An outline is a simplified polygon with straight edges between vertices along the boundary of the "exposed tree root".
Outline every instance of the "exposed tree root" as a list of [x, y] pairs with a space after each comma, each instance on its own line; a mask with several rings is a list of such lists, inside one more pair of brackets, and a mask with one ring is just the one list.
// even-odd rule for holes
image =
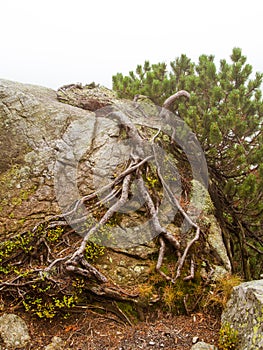
[[[195, 271], [194, 256], [189, 252], [194, 244], [200, 237], [200, 228], [188, 215], [179, 202], [162, 173], [157, 154], [156, 141], [160, 133], [160, 128], [150, 141], [144, 139], [130, 119], [121, 111], [113, 108], [110, 114], [125, 130], [133, 145], [133, 149], [130, 155], [130, 160], [125, 170], [120, 173], [112, 182], [89, 195], [84, 196], [74, 204], [73, 208], [62, 214], [52, 217], [48, 221], [39, 223], [32, 231], [36, 233], [43, 226], [46, 231], [59, 227], [69, 227], [66, 219], [77, 212], [80, 206], [84, 205], [92, 209], [96, 208], [100, 205], [110, 201], [112, 197], [119, 198], [106, 211], [100, 219], [81, 234], [83, 238], [78, 248], [74, 251], [68, 247], [69, 252], [62, 257], [55, 257], [45, 237], [41, 237], [36, 241], [35, 248], [31, 255], [37, 255], [41, 249], [45, 248], [45, 260], [47, 267], [34, 269], [26, 282], [22, 282], [22, 277], [0, 283], [0, 290], [7, 289], [14, 290], [41, 282], [44, 276], [54, 284], [60, 284], [59, 275], [53, 272], [62, 269], [65, 273], [81, 277], [88, 281], [86, 288], [97, 296], [109, 298], [116, 300], [128, 300], [137, 298], [137, 294], [129, 294], [113, 284], [96, 268], [85, 259], [85, 249], [91, 237], [101, 229], [128, 201], [132, 181], [136, 180], [137, 187], [140, 196], [144, 201], [144, 206], [147, 211], [151, 229], [158, 238], [160, 246], [159, 254], [156, 266], [156, 271], [167, 280], [173, 283], [181, 276], [186, 259], [190, 253], [191, 264], [189, 276], [185, 277], [184, 280], [194, 279]], [[157, 172], [158, 181], [162, 186], [163, 190], [171, 205], [177, 209], [181, 215], [195, 231], [195, 236], [188, 242], [181, 242], [161, 224], [158, 214], [158, 202], [145, 183], [144, 175], [150, 161], [154, 162]], [[161, 270], [167, 245], [173, 246], [176, 255], [177, 267], [174, 279]], [[180, 91], [165, 101], [163, 108], [169, 108], [176, 99], [181, 96], [190, 97], [186, 91]], [[85, 221], [86, 217], [76, 219], [73, 223]], [[100, 199], [94, 203], [99, 194]]]

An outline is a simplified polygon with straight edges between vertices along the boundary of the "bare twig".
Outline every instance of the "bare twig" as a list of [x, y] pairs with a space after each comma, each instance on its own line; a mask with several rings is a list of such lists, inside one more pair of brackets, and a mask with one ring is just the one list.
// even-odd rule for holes
[[263, 254], [263, 251], [259, 249], [250, 243], [248, 242], [246, 242], [244, 243], [252, 249], [256, 251], [257, 253], [262, 254]]
[[167, 280], [173, 282], [172, 278], [167, 275], [162, 271], [160, 269], [162, 265], [164, 257], [165, 251], [165, 243], [162, 237], [160, 236], [159, 235], [159, 240], [160, 246], [158, 258], [156, 266], [156, 271]]
[[184, 281], [188, 281], [194, 279], [195, 273], [195, 265], [193, 255], [192, 255], [191, 259], [190, 270], [190, 274], [184, 278]]
[[45, 272], [49, 272], [55, 265], [61, 262], [66, 260], [67, 258], [68, 260], [68, 256], [61, 258], [59, 258], [57, 259], [52, 262], [49, 266], [44, 269]]
[[114, 304], [119, 313], [130, 326], [132, 326], [132, 323], [126, 314], [121, 310], [116, 302]]

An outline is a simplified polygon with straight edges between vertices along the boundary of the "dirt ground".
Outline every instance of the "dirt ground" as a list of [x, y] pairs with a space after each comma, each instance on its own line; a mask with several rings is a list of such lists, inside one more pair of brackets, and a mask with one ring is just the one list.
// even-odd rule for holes
[[23, 350], [43, 350], [52, 340], [54, 336], [61, 337], [64, 343], [61, 349], [88, 350], [99, 350], [110, 349], [115, 350], [160, 349], [166, 349], [187, 350], [191, 348], [194, 336], [200, 340], [216, 345], [218, 340], [218, 333], [220, 326], [219, 320], [212, 316], [199, 313], [193, 314], [189, 316], [176, 316], [160, 313], [146, 317], [146, 321], [135, 324], [125, 323], [113, 314], [98, 314], [91, 310], [82, 310], [66, 319], [41, 320], [37, 318], [31, 317], [27, 314], [20, 314], [15, 312], [27, 322], [32, 340], [30, 345]]

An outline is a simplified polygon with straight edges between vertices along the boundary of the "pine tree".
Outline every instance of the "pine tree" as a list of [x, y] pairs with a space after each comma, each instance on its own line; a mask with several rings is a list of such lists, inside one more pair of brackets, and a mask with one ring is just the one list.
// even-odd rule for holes
[[238, 261], [242, 260], [242, 270], [246, 279], [250, 278], [252, 273], [253, 277], [258, 278], [263, 266], [262, 260], [263, 248], [263, 128], [263, 105], [261, 85], [263, 74], [257, 72], [252, 76], [252, 66], [248, 63], [240, 48], [234, 48], [230, 57], [230, 62], [222, 58], [218, 67], [212, 55], [200, 55], [198, 63], [193, 63], [186, 55], [182, 55], [170, 63], [170, 70], [165, 63], [151, 64], [147, 61], [142, 65], [138, 65], [135, 72], [130, 72], [128, 77], [119, 73], [113, 76], [113, 88], [120, 97], [131, 99], [137, 94], [147, 95], [156, 105], [162, 105], [164, 100], [179, 90], [185, 89], [191, 94], [188, 102], [182, 97], [176, 100], [173, 106], [173, 111], [188, 124], [197, 136], [203, 148], [209, 168], [210, 182], [209, 190], [216, 209], [216, 214], [222, 228], [226, 245], [234, 270], [238, 271]]

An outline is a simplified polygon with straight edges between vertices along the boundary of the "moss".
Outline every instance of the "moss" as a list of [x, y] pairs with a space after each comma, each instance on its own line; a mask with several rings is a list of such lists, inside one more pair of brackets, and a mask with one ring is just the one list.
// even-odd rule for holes
[[28, 180], [23, 179], [23, 175], [21, 175], [22, 170], [16, 165], [0, 175], [0, 198], [1, 206], [0, 211], [5, 223], [5, 231], [1, 231], [4, 233], [19, 232], [26, 230], [25, 222], [28, 215], [28, 210], [29, 206], [26, 203], [31, 196], [36, 192], [37, 187]]
[[[153, 290], [157, 290], [164, 309], [164, 311], [168, 311], [174, 314], [180, 315], [181, 314], [186, 314], [190, 310], [192, 311], [199, 307], [203, 298], [205, 298], [208, 291], [204, 284], [200, 274], [201, 264], [200, 265], [200, 269], [196, 269], [195, 274], [195, 279], [188, 281], [184, 281], [183, 278], [178, 278], [174, 283], [165, 280], [159, 273], [155, 271], [155, 260], [150, 272], [149, 282], [149, 286], [153, 286]], [[160, 269], [164, 272], [169, 276], [173, 277], [176, 272], [176, 263], [173, 257], [165, 257], [165, 265]], [[188, 274], [187, 267], [184, 268], [181, 273], [182, 277], [186, 276]]]
[[193, 310], [196, 306], [196, 298], [204, 293], [204, 288], [201, 283], [197, 280], [187, 281], [180, 280], [178, 279], [175, 284], [171, 283], [167, 283], [162, 289], [162, 300], [165, 306], [170, 313], [177, 314], [186, 314], [189, 310]]
[[18, 194], [15, 196], [11, 198], [11, 204], [14, 206], [20, 206], [23, 202], [24, 201], [28, 200], [29, 197], [36, 191], [37, 187], [36, 186], [32, 186], [26, 189], [23, 189], [19, 190]]
[[144, 283], [146, 284], [143, 284], [139, 285], [138, 289], [140, 297], [140, 301], [144, 304], [149, 302], [154, 296], [154, 287], [155, 286]]
[[132, 303], [128, 302], [116, 302], [116, 303], [118, 307], [127, 317], [132, 319], [135, 324], [138, 320], [138, 312], [136, 308]]
[[5, 192], [3, 192], [7, 189], [11, 189], [14, 188], [15, 185], [17, 185], [17, 181], [19, 178], [19, 171], [20, 167], [18, 165], [14, 165], [6, 171], [0, 175], [0, 194], [5, 194]]
[[[24, 182], [25, 180], [24, 178], [28, 170], [21, 168], [18, 164], [14, 165], [4, 173], [0, 174], [0, 195], [2, 199], [6, 199], [5, 198], [7, 194], [7, 189], [11, 194], [13, 189], [17, 195], [13, 198], [12, 199], [13, 205], [20, 204], [23, 200], [27, 200], [32, 193], [36, 190], [36, 186], [31, 185], [27, 185], [27, 188], [25, 188], [26, 183], [24, 184], [24, 188], [19, 188], [22, 179]], [[18, 201], [20, 203], [15, 203]]]
[[4, 172], [0, 173], [0, 198], [1, 206], [0, 211], [8, 224], [10, 223], [12, 231], [19, 231], [23, 225], [25, 221], [22, 222], [19, 220], [27, 215], [22, 207], [23, 203], [29, 199], [36, 190], [37, 186], [31, 182], [31, 179], [29, 179], [29, 175], [30, 169], [27, 167], [22, 167], [21, 164], [15, 164], [10, 167]]

